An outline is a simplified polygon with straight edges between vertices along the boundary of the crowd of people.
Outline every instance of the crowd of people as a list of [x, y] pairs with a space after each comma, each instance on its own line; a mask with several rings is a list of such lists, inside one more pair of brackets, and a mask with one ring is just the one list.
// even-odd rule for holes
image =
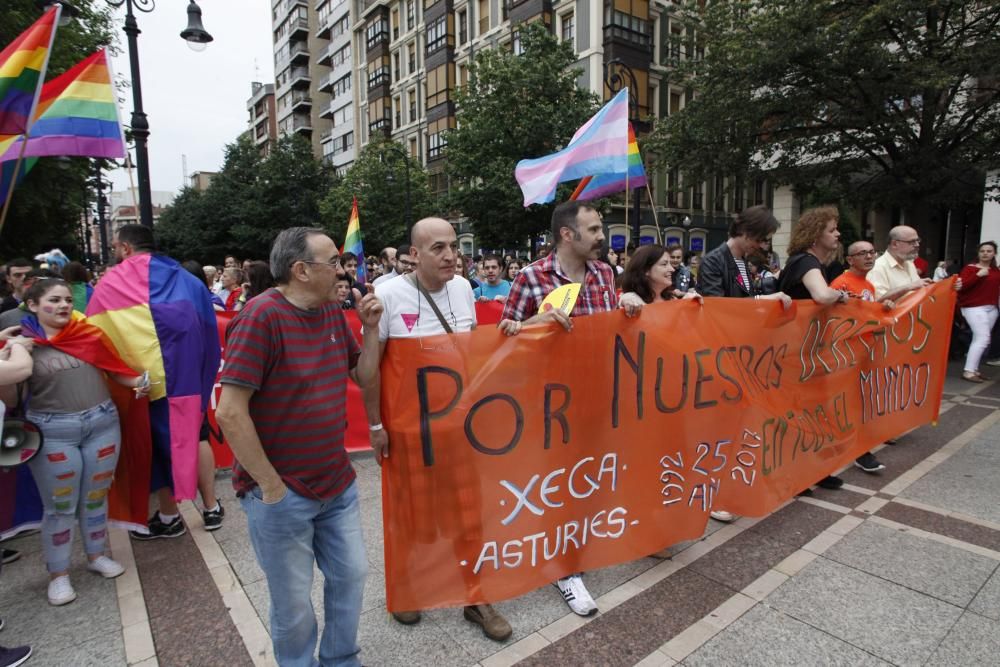
[[[552, 246], [541, 247], [534, 258], [494, 254], [466, 258], [460, 251], [453, 226], [439, 217], [415, 223], [407, 243], [364, 258], [345, 252], [320, 228], [290, 228], [276, 236], [267, 262], [226, 256], [221, 267], [165, 259], [178, 281], [192, 287], [196, 309], [235, 312], [228, 329], [217, 419], [235, 456], [233, 484], [248, 521], [248, 534], [269, 586], [273, 650], [280, 665], [313, 664], [318, 641], [320, 664], [358, 664], [357, 633], [367, 568], [354, 470], [344, 447], [345, 387], [349, 378], [362, 388], [372, 448], [380, 464], [392, 451], [380, 414], [380, 363], [389, 339], [471, 331], [477, 327], [476, 303], [496, 302], [503, 308], [498, 330], [510, 337], [533, 325], [554, 324], [572, 332], [574, 318], [621, 308], [630, 318], [663, 301], [712, 297], [775, 300], [788, 309], [795, 298], [831, 305], [855, 299], [881, 303], [889, 310], [906, 294], [948, 274], [948, 265], [938, 265], [933, 278], [922, 277], [916, 262], [921, 239], [910, 226], [893, 227], [881, 257], [868, 240], [841, 247], [836, 207], [807, 209], [795, 225], [783, 267], [769, 245], [779, 223], [765, 206], [751, 206], [733, 218], [728, 240], [703, 255], [687, 253], [678, 245], [645, 245], [620, 252], [608, 248], [599, 211], [573, 200], [555, 207], [551, 225]], [[133, 358], [125, 348], [114, 358], [81, 357], [66, 342], [89, 302], [101, 302], [106, 278], [155, 251], [151, 230], [127, 225], [117, 233], [113, 246], [117, 263], [91, 277], [81, 264], [44, 268], [20, 258], [4, 265], [7, 292], [0, 307], [0, 384], [7, 409], [20, 409], [44, 434], [44, 452], [28, 464], [45, 506], [40, 535], [51, 605], [64, 605], [77, 598], [70, 580], [70, 552], [77, 525], [91, 571], [111, 579], [125, 570], [107, 554], [107, 499], [122, 444], [119, 420], [108, 383], [125, 385], [140, 399], [162, 380], [121, 360]], [[1000, 301], [1000, 275], [994, 242], [985, 242], [955, 282], [963, 319], [972, 333], [963, 378], [982, 383], [979, 367], [988, 351]], [[175, 498], [159, 397], [150, 404], [154, 483], [158, 509], [133, 539], [173, 538], [186, 532]], [[214, 463], [203, 419], [197, 461], [205, 530], [221, 527], [225, 511], [214, 493]], [[466, 606], [461, 613], [492, 639], [503, 642], [514, 633], [510, 623], [489, 604]], [[580, 572], [553, 582], [572, 611], [585, 617], [598, 611]], [[571, 311], [540, 308], [548, 293], [571, 282], [582, 287]], [[325, 576], [323, 611], [328, 620], [321, 637], [310, 597], [314, 563]], [[0, 649], [0, 667], [26, 660], [30, 648]], [[347, 327], [344, 309], [355, 309], [365, 332], [359, 342]], [[886, 467], [868, 452], [855, 461], [863, 471], [875, 474]], [[398, 623], [419, 624], [421, 610], [392, 613]], [[194, 357], [211, 366], [216, 351], [196, 350]], [[816, 484], [837, 489], [844, 481], [831, 475]], [[733, 521], [731, 513], [712, 511], [713, 520]], [[294, 433], [285, 426], [289, 414], [297, 415]], [[4, 550], [3, 563], [19, 557]]]

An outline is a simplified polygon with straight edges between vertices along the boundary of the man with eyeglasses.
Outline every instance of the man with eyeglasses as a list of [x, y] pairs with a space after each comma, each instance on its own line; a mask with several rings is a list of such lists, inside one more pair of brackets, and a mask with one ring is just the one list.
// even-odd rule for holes
[[411, 256], [410, 251], [411, 246], [408, 244], [404, 244], [395, 249], [394, 259], [392, 260], [393, 270], [389, 273], [385, 274], [373, 281], [372, 286], [376, 288], [380, 285], [396, 277], [413, 272], [416, 265], [414, 258]]
[[[846, 257], [849, 269], [832, 281], [830, 288], [845, 291], [852, 297], [871, 302], [876, 301], [876, 288], [866, 278], [874, 265], [876, 252], [874, 246], [866, 241], [857, 241], [849, 246]], [[886, 468], [879, 460], [869, 451], [857, 458], [854, 464], [865, 472], [874, 474]], [[889, 299], [882, 297], [881, 301], [886, 308], [894, 308], [894, 303]]]
[[[379, 323], [378, 334], [380, 359], [388, 340], [472, 331], [477, 326], [475, 299], [470, 282], [454, 270], [459, 254], [457, 237], [453, 226], [443, 218], [426, 218], [416, 222], [411, 231], [411, 244], [408, 255], [396, 254], [397, 268], [404, 257], [414, 268], [407, 274], [378, 288], [376, 292], [386, 310]], [[504, 641], [512, 635], [512, 627], [490, 604], [465, 606], [463, 610], [464, 618], [482, 628], [485, 636], [496, 641]], [[377, 389], [365, 391], [365, 403], [370, 422], [371, 442], [378, 462], [389, 455], [388, 439], [380, 421], [380, 397]], [[410, 625], [420, 622], [422, 613], [418, 610], [391, 613], [398, 623]], [[457, 474], [474, 475], [474, 470], [458, 469]], [[468, 535], [460, 538], [475, 543], [475, 536]], [[461, 507], [460, 502], [456, 497], [454, 507]]]
[[[921, 278], [913, 262], [919, 255], [920, 238], [916, 230], [910, 226], [900, 225], [891, 229], [889, 233], [888, 246], [885, 253], [877, 259], [867, 277], [875, 289], [876, 299], [880, 301], [890, 300], [895, 301], [910, 291], [920, 288], [930, 283], [931, 279]], [[961, 279], [956, 281], [955, 290], [961, 289]]]
[[15, 309], [20, 305], [24, 293], [30, 285], [25, 287], [24, 282], [25, 278], [32, 270], [33, 267], [32, 262], [24, 258], [17, 258], [7, 263], [6, 268], [6, 278], [12, 293], [4, 297], [0, 305], [0, 313]]
[[[250, 300], [229, 325], [217, 417], [236, 458], [232, 482], [245, 512], [255, 554], [268, 583], [271, 605], [270, 626], [275, 658], [278, 665], [359, 665], [357, 636], [368, 564], [361, 527], [356, 475], [344, 446], [346, 419], [346, 385], [348, 376], [364, 389], [377, 383], [379, 344], [376, 334], [383, 308], [374, 294], [363, 297], [356, 308], [365, 333], [362, 347], [353, 336], [340, 306], [329, 297], [340, 272], [338, 247], [321, 229], [298, 227], [283, 230], [273, 242], [269, 267], [277, 285]], [[319, 663], [315, 660], [318, 626], [311, 599], [314, 563], [324, 575], [324, 630], [319, 643]]]

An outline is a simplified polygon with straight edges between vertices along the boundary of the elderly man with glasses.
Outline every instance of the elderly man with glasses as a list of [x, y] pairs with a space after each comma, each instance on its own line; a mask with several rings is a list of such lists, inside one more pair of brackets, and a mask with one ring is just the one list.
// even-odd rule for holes
[[[909, 226], [901, 225], [891, 229], [889, 233], [888, 246], [885, 253], [877, 259], [867, 277], [875, 289], [876, 299], [880, 301], [890, 300], [894, 301], [907, 293], [930, 283], [930, 279], [921, 278], [913, 261], [919, 256], [920, 239], [916, 230]], [[957, 280], [955, 289], [961, 289], [961, 280]]]

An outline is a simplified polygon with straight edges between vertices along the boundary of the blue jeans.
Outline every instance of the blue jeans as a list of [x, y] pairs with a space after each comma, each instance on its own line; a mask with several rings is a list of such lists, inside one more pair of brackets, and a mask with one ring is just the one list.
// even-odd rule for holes
[[[305, 498], [289, 489], [283, 499], [273, 504], [264, 503], [259, 488], [255, 488], [240, 500], [247, 515], [249, 532], [258, 562], [267, 579], [271, 602], [270, 625], [275, 658], [281, 667], [299, 667], [359, 665], [357, 635], [368, 565], [361, 526], [356, 482], [352, 483], [340, 496], [325, 502]], [[311, 598], [314, 561], [324, 576], [324, 630], [319, 649], [319, 663], [314, 657], [317, 638], [317, 621]]]
[[40, 428], [44, 438], [41, 452], [28, 463], [45, 508], [41, 531], [43, 550], [49, 573], [65, 572], [70, 565], [74, 523], [79, 523], [86, 553], [90, 556], [104, 554], [107, 531], [107, 494], [112, 482], [120, 452], [121, 441], [118, 414], [113, 402], [109, 400], [90, 409], [77, 413], [49, 413], [27, 410], [26, 417]]

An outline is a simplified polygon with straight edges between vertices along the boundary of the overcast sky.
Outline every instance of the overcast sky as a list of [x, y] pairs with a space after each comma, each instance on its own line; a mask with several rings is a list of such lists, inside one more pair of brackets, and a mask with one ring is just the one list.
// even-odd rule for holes
[[[251, 96], [251, 82], [255, 80], [273, 84], [273, 51], [271, 37], [270, 0], [202, 0], [203, 25], [215, 40], [201, 53], [193, 52], [178, 35], [187, 25], [186, 0], [158, 0], [155, 10], [147, 15], [137, 11], [143, 103], [150, 127], [149, 150], [152, 190], [176, 192], [184, 185], [182, 156], [186, 155], [188, 175], [196, 171], [217, 171], [222, 165], [224, 147], [247, 128], [246, 100]], [[121, 52], [114, 62], [116, 77], [131, 80], [126, 37], [121, 34]], [[128, 125], [133, 107], [131, 89], [123, 89], [120, 111], [123, 124]], [[124, 169], [110, 173], [115, 190], [123, 190], [130, 184]], [[122, 26], [124, 9], [117, 11]]]

